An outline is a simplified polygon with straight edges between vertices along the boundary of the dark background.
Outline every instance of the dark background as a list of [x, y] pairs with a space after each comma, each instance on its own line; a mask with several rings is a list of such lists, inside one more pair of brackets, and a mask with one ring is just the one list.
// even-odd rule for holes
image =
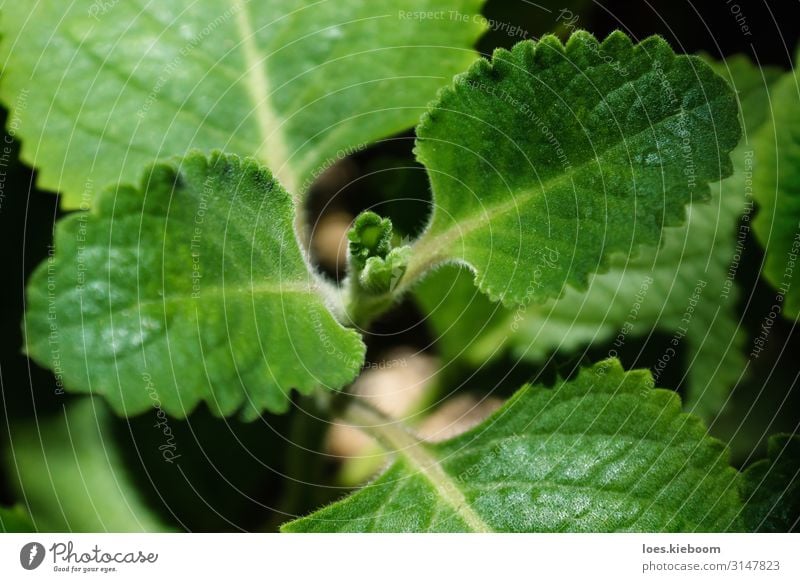
[[[184, 528], [196, 530], [271, 529], [279, 522], [264, 506], [270, 505], [294, 512], [308, 512], [341, 490], [288, 490], [276, 473], [285, 472], [321, 484], [330, 479], [332, 467], [310, 453], [302, 455], [289, 446], [284, 452], [265, 447], [260, 427], [228, 421], [224, 426], [201, 410], [187, 422], [175, 422], [176, 431], [184, 431], [182, 443], [193, 442], [199, 457], [206, 460], [188, 464], [186, 482], [164, 475], [163, 463], [145, 461], [166, 501], [161, 503], [143, 473], [131, 439], [146, 439], [150, 420], [119, 421], [117, 439], [130, 456], [129, 470], [163, 513]], [[559, 31], [557, 19], [562, 7], [580, 15], [579, 26], [601, 37], [619, 28], [638, 40], [655, 33], [663, 35], [678, 52], [693, 53], [703, 51], [717, 57], [743, 53], [763, 65], [789, 66], [800, 35], [800, 3], [796, 0], [767, 1], [763, 0], [642, 1], [568, 2], [489, 0], [483, 12], [488, 18], [520, 25], [532, 39], [546, 32]], [[22, 340], [20, 329], [24, 303], [24, 284], [34, 267], [46, 257], [55, 220], [60, 214], [56, 195], [35, 190], [35, 172], [20, 163], [10, 165], [0, 206], [0, 250], [3, 278], [0, 290], [0, 388], [4, 412], [0, 422], [39, 415], [60, 410], [64, 399], [55, 400], [53, 375], [28, 361], [21, 352]], [[752, 381], [736, 389], [734, 408], [751, 411], [740, 427], [741, 418], [720, 418], [711, 431], [731, 445], [736, 463], [745, 464], [754, 450], [762, 455], [764, 434], [797, 430], [795, 412], [800, 404], [796, 387], [800, 342], [794, 325], [780, 318], [771, 334], [768, 347], [752, 368]], [[408, 203], [390, 203], [412, 186], [415, 193], [427, 191], [424, 175], [420, 170], [398, 170], [393, 180], [353, 180], [381, 167], [414, 167], [411, 131], [359, 153], [315, 187], [308, 211], [314, 221], [324, 212], [338, 211], [353, 215], [363, 208], [368, 194], [386, 201], [384, 209], [401, 229], [411, 234], [422, 225], [420, 209]], [[772, 305], [774, 293], [757, 275], [762, 258], [758, 245], [750, 239], [736, 279], [746, 297], [752, 289], [754, 299], [743, 316], [752, 334]], [[399, 310], [377, 323], [376, 332], [396, 335], [393, 339], [416, 347], [430, 342], [422, 325], [409, 333], [399, 333], [419, 315], [408, 301]], [[292, 419], [273, 419], [272, 426], [300, 445], [298, 434], [313, 448], [326, 427], [308, 422], [301, 429], [290, 427]], [[519, 39], [499, 31], [487, 34], [479, 44], [479, 51], [489, 54], [494, 47], [509, 47]], [[0, 506], [14, 503], [5, 467], [0, 467]], [[253, 473], [241, 445], [250, 449], [272, 468]], [[535, 376], [546, 379], [558, 371], [518, 368], [520, 382]], [[738, 9], [753, 35], [744, 36], [733, 12]], [[199, 494], [219, 512], [197, 511]], [[370, 355], [385, 347], [378, 338], [370, 343]], [[252, 498], [247, 501], [230, 489], [234, 484]], [[587, 356], [607, 354], [607, 347], [600, 346]], [[2, 426], [0, 441], [4, 447], [8, 431]], [[217, 469], [225, 474], [231, 483], [221, 482]], [[662, 383], [669, 386], [672, 378], [662, 377]], [[624, 365], [631, 354], [621, 353]], [[328, 266], [330, 276], [337, 274]]]

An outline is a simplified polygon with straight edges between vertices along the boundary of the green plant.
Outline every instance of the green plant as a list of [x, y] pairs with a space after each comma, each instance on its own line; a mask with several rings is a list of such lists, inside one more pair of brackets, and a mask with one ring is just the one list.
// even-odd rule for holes
[[[66, 392], [104, 397], [70, 401], [67, 416], [80, 426], [94, 415], [130, 417], [155, 409], [167, 437], [167, 419], [183, 419], [202, 404], [215, 416], [253, 420], [289, 412], [294, 390], [324, 415], [363, 429], [394, 458], [386, 471], [351, 496], [282, 526], [287, 531], [784, 531], [797, 526], [797, 439], [786, 435], [773, 439], [769, 458], [740, 473], [697, 415], [712, 420], [747, 367], [733, 310], [736, 292], [726, 277], [734, 250], [733, 230], [747, 203], [740, 194], [752, 151], [740, 138], [778, 127], [790, 141], [798, 100], [785, 107], [786, 122], [767, 123], [767, 90], [790, 94], [795, 76], [768, 70], [765, 77], [743, 58], [724, 64], [676, 53], [660, 36], [635, 43], [619, 31], [600, 41], [587, 32], [523, 42], [477, 61], [471, 48], [482, 26], [423, 17], [440, 4], [418, 0], [388, 19], [382, 2], [359, 3], [346, 27], [330, 1], [312, 12], [301, 3], [198, 2], [176, 28], [121, 2], [118, 16], [97, 26], [97, 5], [84, 0], [70, 10], [8, 7], [3, 31], [26, 31], [2, 49], [6, 62], [0, 97], [21, 120], [22, 158], [38, 168], [40, 187], [60, 192], [66, 215], [55, 229], [55, 252], [30, 278], [24, 327], [26, 353], [53, 371]], [[550, 387], [525, 385], [479, 425], [444, 442], [428, 442], [348, 389], [364, 368], [369, 326], [410, 295], [428, 315], [445, 361], [483, 366], [510, 353], [533, 362], [604, 339], [666, 331], [676, 348], [686, 335], [693, 366], [683, 412], [676, 393], [656, 388], [650, 371], [624, 371], [614, 352]], [[415, 155], [429, 177], [433, 208], [419, 237], [409, 238], [378, 212], [363, 211], [348, 230], [347, 278], [339, 285], [322, 276], [309, 257], [305, 202], [310, 186], [335, 160], [416, 123]], [[162, 528], [136, 494], [124, 501], [132, 515], [114, 515], [122, 502], [109, 497], [98, 522], [47, 517], [48, 493], [32, 491], [29, 510], [43, 528]], [[123, 476], [100, 466], [84, 485], [88, 498]], [[42, 463], [19, 452], [20, 479], [32, 480]], [[78, 437], [88, 451], [101, 447], [104, 431], [86, 428]], [[721, 314], [698, 302], [703, 292], [727, 299]], [[477, 15], [481, 1], [451, 0], [450, 9]], [[25, 515], [0, 513], [6, 528], [18, 528]], [[26, 427], [15, 442], [35, 442], [39, 430]], [[62, 87], [56, 98], [44, 89], [28, 93], [27, 84]], [[787, 295], [787, 315], [797, 315], [796, 288]], [[167, 442], [163, 459], [172, 465], [181, 457]], [[50, 439], [64, 439], [61, 424], [44, 429]], [[767, 277], [778, 286], [776, 268], [768, 265]]]

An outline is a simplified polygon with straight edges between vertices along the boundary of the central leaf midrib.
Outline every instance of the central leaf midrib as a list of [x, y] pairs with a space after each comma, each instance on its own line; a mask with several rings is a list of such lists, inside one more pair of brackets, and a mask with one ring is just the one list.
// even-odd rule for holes
[[457, 487], [451, 476], [444, 471], [438, 459], [428, 452], [424, 444], [410, 439], [409, 445], [398, 453], [429, 482], [435, 489], [445, 504], [451, 507], [454, 511], [474, 532], [489, 533], [493, 532], [492, 528], [473, 510], [461, 489]]
[[250, 23], [249, 12], [245, 0], [230, 0], [235, 13], [236, 27], [241, 40], [240, 45], [245, 65], [245, 84], [248, 96], [254, 108], [261, 141], [254, 155], [264, 162], [291, 195], [299, 196], [297, 179], [289, 164], [289, 150], [282, 131], [280, 117], [269, 105], [272, 91], [266, 73], [266, 65], [255, 42], [255, 35]]
[[442, 501], [475, 532], [490, 534], [493, 530], [473, 509], [462, 491], [442, 467], [440, 461], [426, 447], [425, 443], [416, 438], [403, 427], [390, 422], [369, 410], [357, 405], [360, 413], [364, 416], [368, 431], [393, 449], [391, 452], [399, 456], [414, 470], [432, 485]]

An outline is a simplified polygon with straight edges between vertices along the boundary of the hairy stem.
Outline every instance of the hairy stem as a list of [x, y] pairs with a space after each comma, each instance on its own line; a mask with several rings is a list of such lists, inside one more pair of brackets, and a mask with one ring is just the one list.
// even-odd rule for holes
[[387, 311], [395, 302], [395, 297], [392, 292], [378, 295], [371, 294], [365, 291], [358, 282], [357, 277], [348, 277], [345, 283], [346, 294], [345, 307], [347, 320], [344, 324], [359, 329], [366, 329], [372, 321]]
[[417, 436], [401, 421], [391, 418], [376, 408], [368, 404], [358, 397], [351, 397], [346, 408], [342, 412], [342, 419], [348, 424], [370, 435], [382, 445], [388, 451], [398, 451], [417, 445], [423, 441]]

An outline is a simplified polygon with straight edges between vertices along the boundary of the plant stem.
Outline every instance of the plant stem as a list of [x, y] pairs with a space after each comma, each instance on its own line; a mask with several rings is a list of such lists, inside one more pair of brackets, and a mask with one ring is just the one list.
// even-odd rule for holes
[[345, 282], [347, 296], [345, 307], [347, 321], [344, 323], [357, 329], [365, 329], [371, 322], [389, 309], [395, 303], [395, 297], [391, 292], [379, 295], [371, 294], [364, 290], [358, 282], [358, 276], [350, 276]]
[[376, 440], [388, 451], [406, 451], [410, 448], [418, 446], [423, 443], [422, 439], [413, 433], [402, 421], [391, 418], [379, 410], [368, 404], [358, 397], [351, 397], [346, 408], [341, 413], [342, 419], [348, 424], [368, 434]]
[[376, 294], [362, 287], [359, 281], [359, 271], [351, 265], [350, 274], [344, 283], [345, 293], [345, 324], [359, 329], [364, 329], [375, 319], [387, 311], [431, 270], [446, 261], [438, 254], [429, 254], [415, 261], [413, 254], [407, 268], [399, 279], [396, 286], [384, 293]]

